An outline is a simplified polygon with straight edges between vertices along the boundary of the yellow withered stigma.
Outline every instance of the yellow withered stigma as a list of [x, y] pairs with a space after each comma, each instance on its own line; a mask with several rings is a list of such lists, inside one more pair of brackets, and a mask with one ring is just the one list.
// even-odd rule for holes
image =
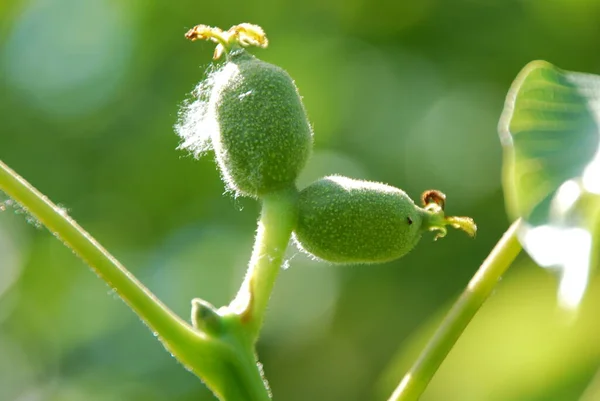
[[266, 48], [268, 45], [268, 40], [264, 31], [260, 26], [247, 23], [243, 23], [232, 26], [229, 30], [224, 31], [217, 27], [212, 27], [205, 25], [198, 25], [189, 30], [185, 35], [186, 38], [193, 41], [198, 40], [209, 40], [217, 43], [213, 57], [215, 60], [220, 58], [225, 51], [228, 51], [236, 46], [246, 47], [251, 46]]

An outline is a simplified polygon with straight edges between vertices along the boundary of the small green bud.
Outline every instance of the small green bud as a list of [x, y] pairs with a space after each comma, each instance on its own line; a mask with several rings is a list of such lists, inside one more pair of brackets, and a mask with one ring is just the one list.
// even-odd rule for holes
[[299, 246], [308, 253], [320, 259], [335, 263], [377, 263], [390, 261], [399, 258], [412, 250], [426, 231], [439, 231], [437, 238], [446, 235], [446, 225], [452, 225], [474, 235], [476, 227], [471, 219], [460, 217], [445, 217], [443, 209], [446, 197], [438, 191], [427, 191], [423, 198], [425, 208], [418, 207], [404, 191], [384, 184], [357, 180], [339, 176], [330, 176], [317, 181], [300, 192], [299, 203], [299, 217], [295, 233], [295, 239]]
[[199, 298], [194, 298], [192, 301], [192, 308], [191, 319], [193, 327], [199, 330], [206, 332], [207, 334], [218, 335], [222, 330], [222, 326], [221, 317], [215, 307], [208, 302]]
[[188, 107], [178, 130], [184, 141], [182, 146], [196, 152], [205, 150], [206, 145], [197, 145], [198, 137], [206, 134], [189, 133], [189, 129], [210, 131], [210, 140], [227, 187], [240, 195], [256, 197], [294, 186], [296, 179], [306, 163], [312, 148], [312, 130], [296, 86], [287, 72], [279, 67], [260, 60], [247, 52], [241, 46], [254, 45], [266, 47], [267, 41], [261, 28], [247, 23], [232, 27], [228, 32], [204, 26], [194, 27], [186, 36], [191, 39], [209, 39], [219, 43], [214, 57], [226, 54], [226, 62], [210, 74], [208, 81], [197, 88], [199, 99], [204, 98], [202, 107]]

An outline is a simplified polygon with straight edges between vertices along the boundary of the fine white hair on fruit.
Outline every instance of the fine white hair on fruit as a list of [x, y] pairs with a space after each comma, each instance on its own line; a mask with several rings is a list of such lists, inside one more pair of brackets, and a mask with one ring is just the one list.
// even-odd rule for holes
[[215, 66], [211, 65], [206, 72], [207, 77], [198, 84], [193, 90], [190, 98], [183, 102], [178, 113], [178, 120], [174, 127], [176, 132], [181, 139], [178, 149], [187, 150], [196, 158], [200, 157], [208, 151], [212, 149], [211, 137], [218, 131], [218, 123], [215, 117], [214, 112], [210, 110], [210, 98], [215, 82], [215, 77], [217, 71]]

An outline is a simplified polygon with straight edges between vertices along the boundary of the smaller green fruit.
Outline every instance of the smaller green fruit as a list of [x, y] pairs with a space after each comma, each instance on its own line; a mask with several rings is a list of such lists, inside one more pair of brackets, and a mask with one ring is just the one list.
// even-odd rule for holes
[[452, 225], [474, 235], [476, 227], [471, 218], [445, 217], [443, 209], [446, 197], [438, 191], [427, 191], [422, 198], [426, 203], [424, 208], [418, 207], [405, 192], [397, 188], [380, 183], [356, 180], [339, 176], [331, 176], [320, 179], [301, 191], [299, 199], [299, 217], [295, 233], [295, 239], [300, 248], [317, 258], [336, 263], [381, 263], [399, 258], [412, 250], [426, 231], [439, 231], [437, 238], [446, 235], [446, 225]]

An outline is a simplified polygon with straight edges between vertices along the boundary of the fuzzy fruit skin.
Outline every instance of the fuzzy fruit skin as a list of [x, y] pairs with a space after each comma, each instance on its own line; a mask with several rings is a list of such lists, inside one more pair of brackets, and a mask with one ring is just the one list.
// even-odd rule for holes
[[228, 54], [228, 61], [214, 74], [214, 84], [210, 101], [218, 126], [218, 133], [212, 139], [218, 162], [228, 186], [239, 195], [258, 197], [285, 188], [294, 186], [296, 178], [306, 163], [312, 148], [312, 130], [298, 91], [292, 79], [287, 72], [279, 67], [262, 61], [240, 48]]
[[300, 192], [299, 203], [299, 218], [295, 232], [295, 239], [303, 250], [320, 259], [334, 263], [379, 263], [394, 260], [408, 253], [417, 243], [421, 237], [423, 219], [426, 212], [415, 204], [408, 195], [401, 190], [384, 184], [358, 180], [337, 176], [329, 176], [316, 181]]

